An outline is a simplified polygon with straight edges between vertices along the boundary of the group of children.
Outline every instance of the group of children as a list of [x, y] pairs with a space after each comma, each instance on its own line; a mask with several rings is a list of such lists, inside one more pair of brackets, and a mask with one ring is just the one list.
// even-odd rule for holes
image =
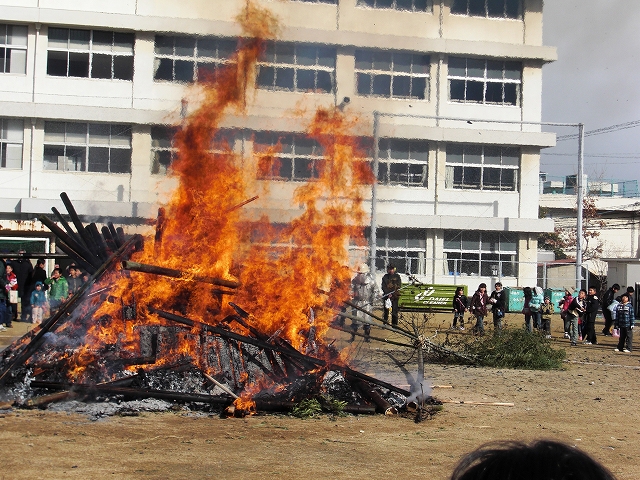
[[[605, 295], [602, 305], [596, 295], [596, 287], [589, 287], [589, 291], [582, 289], [575, 298], [569, 289], [565, 289], [565, 295], [559, 303], [561, 317], [564, 321], [564, 337], [570, 339], [572, 347], [580, 340], [586, 345], [597, 344], [595, 332], [595, 322], [596, 316], [601, 307], [605, 318], [605, 331], [609, 323], [609, 312], [613, 323], [620, 336], [616, 352], [631, 353], [635, 315], [632, 302], [633, 287], [630, 287], [626, 293], [619, 297], [614, 296], [620, 287], [616, 283]], [[497, 282], [490, 296], [486, 292], [486, 283], [481, 283], [470, 301], [464, 294], [464, 287], [458, 287], [454, 295], [452, 328], [464, 330], [464, 315], [467, 310], [476, 318], [474, 333], [484, 335], [484, 319], [488, 314], [488, 305], [492, 306], [495, 334], [502, 330], [502, 320], [505, 311], [504, 296], [501, 283]], [[551, 317], [556, 309], [549, 296], [544, 296], [542, 288], [536, 287], [524, 287], [524, 304], [522, 312], [525, 320], [525, 328], [530, 332], [534, 328], [542, 332], [546, 338], [551, 338]], [[606, 300], [611, 296], [611, 301]]]

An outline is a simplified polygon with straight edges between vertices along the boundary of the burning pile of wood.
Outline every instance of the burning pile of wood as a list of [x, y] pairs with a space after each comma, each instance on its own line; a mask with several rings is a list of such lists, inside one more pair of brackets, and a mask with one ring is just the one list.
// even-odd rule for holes
[[[233, 302], [226, 302], [235, 311], [212, 324], [180, 314], [180, 298], [176, 298], [170, 311], [150, 305], [139, 305], [133, 296], [127, 299], [114, 297], [110, 287], [116, 278], [131, 277], [131, 272], [142, 272], [144, 276], [165, 276], [176, 282], [193, 282], [210, 285], [212, 295], [228, 299], [240, 286], [237, 282], [209, 277], [188, 275], [182, 271], [130, 261], [131, 256], [143, 248], [143, 237], [136, 235], [126, 238], [122, 229], [109, 224], [99, 232], [94, 223], [84, 226], [65, 193], [61, 195], [75, 230], [56, 209], [52, 209], [62, 228], [45, 216], [40, 219], [58, 238], [58, 247], [91, 274], [90, 280], [53, 315], [2, 352], [0, 363], [0, 400], [17, 406], [40, 407], [71, 398], [95, 399], [114, 398], [132, 399], [151, 398], [190, 404], [203, 409], [217, 408], [238, 417], [256, 411], [289, 411], [297, 402], [325, 394], [343, 402], [345, 413], [395, 413], [411, 392], [351, 369], [339, 360], [338, 351], [332, 347], [316, 345], [313, 325], [305, 332], [306, 342], [302, 352], [276, 333], [271, 335], [264, 334], [251, 324], [251, 315]], [[103, 305], [111, 306], [106, 315], [103, 311]]]

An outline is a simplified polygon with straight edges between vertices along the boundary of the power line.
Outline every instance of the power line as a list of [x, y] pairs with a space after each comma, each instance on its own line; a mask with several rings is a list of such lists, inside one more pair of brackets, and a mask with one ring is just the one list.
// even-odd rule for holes
[[[609, 126], [598, 129], [592, 130], [584, 133], [584, 137], [604, 134], [636, 127], [640, 125], [640, 120], [636, 120], [634, 121], [628, 122]], [[569, 134], [569, 135], [556, 136], [556, 141], [561, 141], [580, 138], [578, 134]]]

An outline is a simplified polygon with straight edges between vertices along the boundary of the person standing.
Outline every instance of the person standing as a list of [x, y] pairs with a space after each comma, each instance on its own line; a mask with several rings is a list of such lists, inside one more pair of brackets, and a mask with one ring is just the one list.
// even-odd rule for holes
[[43, 289], [43, 282], [37, 281], [32, 292], [30, 297], [31, 313], [31, 322], [34, 324], [39, 324], [43, 321], [44, 309], [47, 301], [45, 293]]
[[81, 271], [75, 264], [71, 264], [69, 268], [69, 274], [67, 278], [67, 282], [69, 287], [69, 297], [73, 296], [82, 286], [84, 282], [81, 277]]
[[454, 316], [452, 326], [453, 330], [457, 328], [457, 322], [459, 321], [460, 324], [459, 329], [464, 331], [464, 315], [468, 307], [468, 299], [464, 293], [464, 287], [457, 287], [454, 295], [453, 304], [453, 310]]
[[540, 307], [540, 311], [542, 322], [542, 329], [545, 333], [545, 337], [548, 339], [552, 338], [550, 329], [551, 323], [551, 316], [554, 312], [554, 305], [550, 301], [550, 297], [546, 296], [548, 297], [544, 297], [544, 302]]
[[[356, 275], [351, 282], [352, 292], [352, 298], [354, 303], [358, 308], [353, 308], [352, 315], [359, 319], [367, 320], [367, 313], [362, 310], [369, 311], [376, 297], [376, 289], [375, 282], [370, 273], [368, 265], [364, 263], [358, 266]], [[362, 323], [366, 342], [370, 342], [371, 325], [367, 323], [352, 320], [351, 327], [353, 332], [350, 341], [353, 342], [360, 323]]]
[[588, 290], [588, 295], [585, 303], [586, 307], [583, 321], [584, 325], [583, 328], [583, 344], [588, 345], [597, 345], [597, 340], [595, 330], [595, 324], [596, 316], [600, 308], [600, 303], [596, 294], [596, 290], [594, 286], [590, 286]]
[[49, 302], [51, 314], [54, 314], [66, 300], [69, 295], [69, 291], [68, 284], [65, 278], [60, 274], [60, 270], [57, 268], [52, 271], [51, 278], [47, 279], [46, 283], [49, 287]]
[[605, 292], [602, 298], [602, 311], [605, 323], [602, 334], [606, 336], [612, 336], [611, 330], [613, 323], [612, 313], [609, 308], [614, 301], [616, 297], [616, 293], [620, 290], [620, 285], [616, 283]]
[[19, 249], [19, 258], [10, 261], [17, 279], [18, 287], [18, 295], [21, 300], [21, 312], [20, 321], [24, 322], [27, 321], [30, 311], [29, 306], [32, 281], [33, 266], [30, 260], [23, 257], [27, 252], [23, 249]]
[[617, 347], [615, 351], [619, 352], [630, 353], [632, 350], [633, 330], [635, 322], [635, 312], [627, 294], [623, 294], [621, 300], [616, 309], [615, 327], [620, 329], [620, 335]]
[[503, 323], [504, 313], [506, 309], [505, 304], [505, 294], [503, 290], [501, 282], [495, 282], [494, 290], [491, 294], [489, 301], [492, 305], [492, 311], [494, 327], [494, 334], [500, 332], [503, 327]]
[[8, 308], [8, 293], [6, 289], [6, 284], [4, 272], [4, 263], [0, 261], [0, 331], [4, 331], [7, 328], [12, 328], [12, 324], [10, 312]]
[[579, 292], [578, 297], [574, 297], [567, 311], [569, 322], [570, 338], [571, 346], [576, 346], [579, 338], [579, 319], [585, 314], [585, 301], [587, 294], [586, 290], [582, 289]]
[[472, 298], [470, 305], [470, 311], [476, 318], [476, 324], [473, 330], [475, 334], [484, 335], [484, 319], [487, 315], [487, 305], [489, 301], [489, 298], [486, 292], [486, 283], [481, 283]]
[[522, 312], [524, 316], [525, 327], [528, 332], [532, 332], [532, 322], [531, 324], [532, 316], [532, 312], [530, 306], [533, 294], [531, 287], [524, 287], [523, 290], [524, 300]]
[[537, 330], [541, 330], [541, 315], [540, 308], [544, 300], [544, 297], [542, 288], [538, 286], [533, 288], [532, 297], [529, 304], [534, 325]]
[[559, 306], [561, 309], [560, 316], [564, 323], [564, 338], [570, 338], [569, 329], [570, 331], [570, 325], [568, 315], [568, 310], [573, 300], [573, 296], [570, 289], [565, 288], [565, 294], [563, 298], [559, 302]]
[[12, 321], [17, 321], [17, 308], [18, 286], [17, 277], [13, 271], [13, 267], [11, 263], [7, 263], [5, 267], [5, 288], [7, 292], [8, 302], [11, 318]]
[[400, 275], [398, 274], [394, 265], [390, 264], [387, 267], [387, 273], [382, 278], [381, 286], [382, 288], [384, 303], [383, 317], [384, 323], [388, 323], [389, 313], [391, 313], [392, 326], [398, 327], [399, 302], [400, 294], [400, 290], [402, 286], [402, 281]]

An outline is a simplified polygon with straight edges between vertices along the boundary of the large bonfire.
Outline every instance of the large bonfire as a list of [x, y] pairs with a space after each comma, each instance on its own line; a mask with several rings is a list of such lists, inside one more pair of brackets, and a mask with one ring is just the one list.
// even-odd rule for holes
[[[283, 228], [275, 228], [266, 216], [258, 220], [247, 218], [242, 205], [259, 194], [261, 199], [267, 196], [269, 188], [278, 188], [278, 182], [269, 179], [265, 173], [278, 168], [278, 146], [253, 158], [244, 158], [217, 134], [225, 112], [244, 113], [250, 101], [255, 83], [256, 64], [268, 40], [276, 37], [279, 23], [272, 15], [249, 2], [237, 18], [245, 33], [238, 42], [238, 49], [228, 64], [194, 87], [200, 89], [202, 103], [178, 126], [174, 141], [178, 154], [170, 169], [178, 185], [164, 209], [158, 236], [146, 239], [143, 250], [134, 254], [133, 261], [186, 272], [181, 279], [115, 270], [103, 277], [93, 290], [108, 289], [111, 296], [138, 307], [136, 320], [120, 322], [121, 303], [104, 301], [104, 295], [95, 295], [84, 302], [83, 309], [101, 320], [88, 325], [68, 321], [57, 331], [59, 336], [78, 336], [77, 329], [85, 330], [81, 347], [60, 354], [69, 366], [69, 381], [80, 382], [95, 381], [98, 345], [117, 345], [121, 349], [139, 349], [139, 325], [165, 325], [167, 321], [155, 314], [156, 309], [172, 312], [214, 326], [238, 310], [229, 304], [230, 293], [206, 283], [190, 281], [197, 277], [215, 277], [239, 284], [231, 300], [249, 313], [244, 326], [237, 323], [227, 326], [243, 334], [252, 329], [268, 337], [278, 336], [300, 351], [309, 353], [310, 330], [315, 330], [313, 354], [321, 358], [329, 355], [322, 339], [338, 306], [348, 299], [350, 280], [348, 246], [350, 241], [364, 242], [362, 227], [365, 217], [362, 201], [367, 187], [373, 180], [370, 168], [354, 134], [357, 121], [333, 106], [317, 110], [309, 121], [306, 135], [323, 147], [323, 161], [315, 163], [316, 178], [295, 189], [292, 204], [301, 206], [301, 214]], [[174, 354], [188, 356], [198, 363], [197, 342], [192, 341], [200, 327], [195, 326], [191, 336], [180, 337]], [[102, 371], [102, 381], [108, 381], [111, 374]], [[127, 367], [133, 372], [140, 365]]]

